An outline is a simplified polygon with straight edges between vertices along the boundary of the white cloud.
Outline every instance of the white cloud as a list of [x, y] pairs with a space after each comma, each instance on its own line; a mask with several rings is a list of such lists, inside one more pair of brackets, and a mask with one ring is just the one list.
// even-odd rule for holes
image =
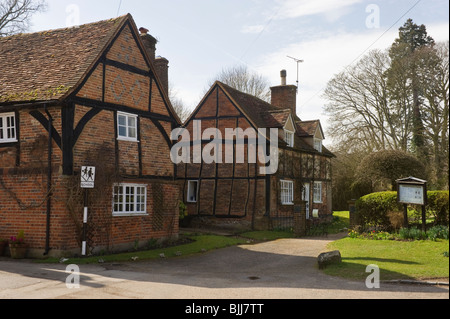
[[320, 14], [325, 14], [329, 16], [327, 18], [336, 19], [346, 12], [341, 10], [357, 3], [359, 3], [363, 0], [342, 0], [338, 1], [334, 0], [323, 0], [319, 1], [315, 0], [305, 0], [301, 1], [295, 0], [276, 0], [280, 5], [278, 14], [277, 19], [295, 18], [299, 17], [315, 15]]
[[428, 35], [430, 35], [437, 42], [444, 41], [448, 41], [449, 39], [449, 24], [448, 22], [446, 23], [434, 24], [430, 24], [426, 26]]
[[[279, 72], [283, 69], [287, 69], [287, 78], [288, 84], [295, 84], [297, 76], [297, 67], [295, 62], [287, 57], [288, 55], [305, 61], [299, 64], [299, 92], [297, 100], [297, 114], [302, 120], [320, 119], [325, 130], [327, 126], [327, 120], [323, 112], [323, 108], [327, 101], [322, 98], [323, 90], [334, 75], [343, 71], [350, 65], [354, 65], [360, 58], [371, 50], [376, 49], [384, 50], [390, 46], [398, 35], [398, 28], [393, 28], [383, 35], [384, 29], [367, 29], [363, 32], [339, 32], [324, 34], [319, 38], [307, 40], [303, 42], [294, 43], [270, 53], [259, 60], [255, 69], [270, 80], [272, 85], [280, 85]], [[449, 39], [449, 23], [444, 23], [427, 25], [427, 32], [437, 41], [444, 41]]]
[[241, 29], [241, 33], [244, 33], [255, 34], [259, 33], [264, 30], [264, 25], [252, 25], [250, 26], [246, 25], [248, 26], [243, 26]]
[[[381, 31], [371, 31], [363, 33], [343, 33], [328, 35], [325, 37], [292, 44], [269, 54], [262, 58], [257, 69], [262, 74], [272, 80], [270, 85], [279, 85], [279, 72], [282, 68], [287, 70], [287, 79], [289, 84], [295, 84], [297, 77], [297, 66], [295, 62], [286, 57], [289, 55], [304, 60], [304, 62], [299, 64], [299, 93], [297, 99], [297, 114], [302, 120], [320, 119], [325, 130], [327, 126], [327, 120], [323, 112], [323, 108], [327, 101], [322, 98], [323, 91], [329, 80], [336, 74], [342, 71], [350, 64], [357, 61], [358, 57], [380, 36]], [[392, 42], [396, 35], [396, 29], [386, 34], [369, 49], [386, 49]]]

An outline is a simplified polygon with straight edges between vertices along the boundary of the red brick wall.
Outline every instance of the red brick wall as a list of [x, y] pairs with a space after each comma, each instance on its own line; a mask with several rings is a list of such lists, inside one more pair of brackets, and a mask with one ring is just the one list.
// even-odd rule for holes
[[[260, 164], [248, 163], [247, 152], [247, 146], [244, 146], [244, 163], [231, 163], [207, 164], [203, 162], [200, 164], [192, 163], [193, 150], [191, 146], [191, 163], [178, 165], [177, 176], [185, 179], [183, 190], [183, 198], [188, 208], [188, 213], [193, 216], [218, 216], [241, 217], [241, 220], [254, 222], [255, 227], [270, 227], [269, 223], [263, 226], [264, 217], [269, 204], [269, 218], [275, 220], [293, 216], [295, 206], [281, 204], [280, 179], [290, 180], [294, 182], [294, 204], [301, 205], [303, 183], [318, 180], [322, 181], [323, 204], [313, 204], [312, 198], [313, 188], [311, 184], [310, 193], [310, 209], [319, 208], [319, 216], [326, 217], [331, 214], [331, 208], [329, 204], [328, 184], [331, 183], [330, 168], [330, 159], [323, 156], [305, 153], [285, 147], [279, 147], [279, 165], [277, 173], [270, 176], [270, 196], [266, 199], [266, 178], [259, 173]], [[193, 120], [201, 120], [202, 133], [208, 127], [217, 127], [225, 139], [225, 128], [234, 128], [239, 127], [244, 130], [251, 126], [246, 118], [241, 116], [239, 111], [218, 85], [203, 100], [197, 112], [187, 125], [187, 129], [193, 139]], [[198, 199], [196, 203], [188, 203], [186, 197], [188, 180], [199, 180], [199, 188]], [[295, 87], [285, 86], [274, 97], [280, 107], [289, 107], [281, 104], [280, 100], [286, 100], [285, 94], [295, 96]], [[225, 157], [225, 149], [223, 146], [222, 150], [223, 160]]]
[[[137, 239], [141, 245], [152, 239], [166, 238], [178, 234], [178, 201], [180, 197], [180, 188], [178, 183], [172, 180], [174, 176], [174, 167], [170, 159], [170, 148], [163, 134], [170, 136], [172, 123], [159, 120], [163, 133], [143, 111], [149, 111], [149, 96], [151, 91], [151, 112], [171, 117], [164, 98], [153, 78], [114, 66], [99, 64], [76, 95], [81, 98], [95, 102], [101, 109], [104, 102], [122, 106], [121, 110], [129, 112], [139, 111], [139, 141], [117, 140], [115, 124], [116, 113], [110, 106], [97, 113], [86, 123], [73, 148], [73, 175], [62, 176], [63, 156], [60, 147], [53, 141], [52, 168], [51, 226], [50, 235], [50, 254], [58, 254], [65, 251], [79, 252], [81, 226], [83, 210], [83, 191], [79, 188], [80, 170], [81, 165], [96, 165], [96, 189], [89, 191], [89, 221], [90, 227], [88, 243], [93, 249], [120, 249], [132, 247]], [[47, 118], [42, 107], [19, 110], [19, 142], [6, 146], [0, 145], [0, 238], [8, 238], [23, 229], [33, 254], [42, 257], [46, 237], [47, 145], [48, 132], [45, 127], [30, 115], [30, 111], [38, 111]], [[112, 216], [112, 201], [113, 185], [118, 182], [143, 184], [147, 187], [147, 214], [139, 216]], [[148, 66], [127, 25], [108, 51], [106, 58], [146, 71]], [[74, 107], [74, 119], [73, 128], [64, 128], [73, 131], [91, 109], [93, 105], [75, 102]], [[62, 124], [62, 107], [50, 107], [49, 111], [54, 119], [53, 126], [61, 138], [64, 134]], [[106, 79], [102, 79], [104, 67]]]
[[[250, 222], [254, 213], [262, 217], [265, 211], [265, 184], [264, 179], [254, 179], [258, 176], [262, 177], [257, 169], [260, 164], [248, 163], [247, 152], [247, 145], [244, 146], [244, 163], [225, 163], [226, 148], [222, 144], [222, 163], [214, 163], [208, 164], [203, 162], [200, 164], [192, 163], [193, 150], [191, 147], [191, 164], [178, 164], [177, 177], [186, 178], [183, 189], [183, 197], [190, 215], [219, 216], [235, 216]], [[187, 129], [193, 139], [193, 120], [201, 120], [202, 133], [206, 128], [218, 128], [224, 140], [226, 136], [225, 129], [239, 127], [244, 130], [250, 126], [247, 120], [241, 116], [239, 111], [220, 88], [216, 87], [206, 98], [192, 121], [188, 123]], [[190, 203], [186, 201], [187, 183], [188, 179], [199, 180], [199, 191], [197, 203]], [[219, 116], [215, 119], [204, 119], [202, 118]], [[237, 146], [234, 146], [233, 153], [235, 157]], [[232, 177], [246, 177], [243, 179], [236, 179]], [[223, 115], [227, 118], [219, 118]], [[220, 108], [217, 110], [218, 103]]]

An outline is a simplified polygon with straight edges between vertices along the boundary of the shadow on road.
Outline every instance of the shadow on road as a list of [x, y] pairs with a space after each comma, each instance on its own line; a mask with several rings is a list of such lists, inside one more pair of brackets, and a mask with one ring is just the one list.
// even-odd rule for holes
[[[244, 245], [230, 247], [204, 253], [200, 255], [144, 261], [80, 265], [81, 278], [79, 284], [94, 288], [105, 287], [98, 279], [103, 278], [134, 281], [140, 283], [162, 283], [207, 288], [305, 288], [331, 290], [335, 289], [344, 290], [368, 291], [364, 281], [352, 281], [327, 275], [318, 270], [316, 256], [306, 249], [307, 253], [302, 255], [302, 249], [293, 249], [291, 255], [285, 253], [286, 247], [280, 242], [280, 252], [277, 252], [276, 243], [271, 246], [272, 252], [262, 251], [256, 251], [254, 245]], [[60, 264], [39, 264], [28, 261], [13, 261], [7, 258], [0, 258], [0, 274], [18, 274], [24, 276], [64, 282], [69, 274], [65, 272], [66, 265]], [[418, 292], [442, 293], [448, 292], [447, 288], [436, 286], [403, 285], [383, 284], [378, 290]], [[390, 262], [405, 262], [400, 260], [391, 259]], [[404, 275], [398, 274], [398, 278], [407, 279]], [[395, 273], [389, 273], [390, 278], [395, 277]], [[362, 257], [353, 259], [365, 259]]]

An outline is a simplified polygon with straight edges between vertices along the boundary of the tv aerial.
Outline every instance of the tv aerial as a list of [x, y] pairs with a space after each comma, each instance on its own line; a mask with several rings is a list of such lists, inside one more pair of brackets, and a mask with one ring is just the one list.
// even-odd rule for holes
[[290, 56], [286, 56], [289, 58], [294, 60], [297, 64], [297, 81], [296, 79], [297, 87], [297, 93], [298, 95], [299, 79], [299, 63], [305, 62], [303, 61], [305, 60], [298, 59]]

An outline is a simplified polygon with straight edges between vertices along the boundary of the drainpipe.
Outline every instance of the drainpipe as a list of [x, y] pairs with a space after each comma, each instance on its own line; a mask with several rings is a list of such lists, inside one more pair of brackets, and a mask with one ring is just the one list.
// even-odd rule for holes
[[52, 129], [52, 125], [53, 119], [47, 108], [47, 104], [44, 104], [44, 110], [48, 117], [48, 156], [47, 187], [47, 209], [46, 214], [47, 212], [46, 227], [46, 239], [44, 255], [47, 255], [50, 249], [49, 242], [50, 244], [50, 225], [51, 203], [51, 198], [50, 193], [52, 185]]

